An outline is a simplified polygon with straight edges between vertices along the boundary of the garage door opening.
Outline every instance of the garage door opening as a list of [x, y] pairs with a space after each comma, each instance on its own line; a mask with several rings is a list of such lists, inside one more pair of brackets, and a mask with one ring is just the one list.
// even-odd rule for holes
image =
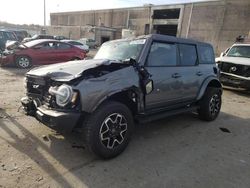
[[101, 39], [101, 44], [102, 44], [110, 40], [110, 37], [104, 36], [102, 36]]
[[155, 32], [155, 33], [160, 34], [173, 36], [177, 36], [177, 33], [178, 25], [154, 25], [154, 28], [153, 28]]
[[163, 9], [159, 10], [154, 10], [153, 19], [179, 19], [180, 11], [180, 9]]

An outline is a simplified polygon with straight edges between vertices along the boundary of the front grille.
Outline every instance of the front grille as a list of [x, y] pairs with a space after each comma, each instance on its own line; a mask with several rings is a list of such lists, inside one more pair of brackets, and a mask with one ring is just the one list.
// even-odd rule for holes
[[49, 108], [55, 107], [55, 101], [54, 97], [49, 94], [48, 92], [50, 85], [44, 78], [40, 77], [32, 77], [28, 76], [26, 77], [27, 81], [27, 91], [28, 95], [35, 99], [41, 101], [39, 102], [40, 106], [41, 104]]
[[48, 89], [46, 85], [46, 81], [43, 78], [39, 77], [34, 77], [28, 76], [26, 77], [27, 87], [27, 93], [30, 94], [36, 95], [37, 97], [42, 98], [42, 97], [44, 93], [44, 91], [46, 91]]
[[233, 74], [246, 77], [250, 77], [250, 66], [244, 65], [235, 64], [226, 62], [221, 62], [220, 68], [222, 72], [230, 73]]

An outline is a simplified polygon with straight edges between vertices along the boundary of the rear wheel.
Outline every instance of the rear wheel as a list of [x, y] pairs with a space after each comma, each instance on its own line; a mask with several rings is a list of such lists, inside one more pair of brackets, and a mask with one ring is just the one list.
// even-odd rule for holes
[[212, 121], [212, 120], [216, 119], [219, 114], [221, 107], [221, 92], [219, 88], [216, 88], [208, 87], [204, 95], [200, 101], [199, 103], [199, 107], [198, 112], [200, 119], [208, 121]]
[[16, 58], [16, 65], [20, 68], [28, 68], [32, 66], [32, 63], [31, 58], [30, 58], [27, 56], [20, 56]]
[[124, 105], [117, 102], [111, 101], [104, 104], [100, 107], [92, 114], [88, 117], [84, 124], [84, 136], [86, 140], [87, 147], [95, 154], [100, 157], [105, 159], [112, 158], [118, 155], [124, 151], [128, 144], [131, 137], [132, 132], [133, 128], [133, 120], [132, 115], [129, 109]]

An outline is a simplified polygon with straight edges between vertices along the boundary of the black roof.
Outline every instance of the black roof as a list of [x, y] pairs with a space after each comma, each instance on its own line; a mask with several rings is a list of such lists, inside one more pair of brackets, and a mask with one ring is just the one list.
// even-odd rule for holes
[[145, 36], [150, 38], [150, 36], [153, 40], [164, 41], [179, 43], [195, 44], [203, 45], [207, 45], [211, 46], [211, 44], [204, 42], [202, 42], [191, 39], [176, 37], [167, 35], [155, 34], [150, 34], [152, 35], [147, 35]]
[[150, 34], [148, 35], [142, 35], [137, 37], [133, 37], [124, 39], [119, 39], [107, 42], [107, 43], [111, 42], [122, 41], [130, 40], [141, 39], [147, 39], [151, 38], [153, 40], [157, 41], [161, 41], [177, 43], [185, 43], [189, 44], [204, 45], [213, 47], [212, 46], [212, 45], [208, 43], [204, 42], [202, 42], [191, 39], [176, 37], [167, 35], [157, 34]]

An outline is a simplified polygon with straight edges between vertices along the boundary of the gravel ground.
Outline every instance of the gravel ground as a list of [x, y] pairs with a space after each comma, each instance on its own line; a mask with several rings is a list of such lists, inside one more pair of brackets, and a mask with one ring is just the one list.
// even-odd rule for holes
[[106, 161], [100, 160], [86, 151], [79, 133], [69, 133], [62, 135], [44, 126], [33, 118], [24, 115], [20, 108], [20, 98], [24, 96], [23, 77], [25, 71], [13, 68], [0, 68], [0, 187], [122, 187], [126, 188], [133, 187], [224, 187], [250, 187], [250, 93], [234, 90], [224, 90], [222, 112], [216, 121], [207, 123], [200, 120], [193, 114], [184, 114], [137, 126], [131, 143], [124, 153], [114, 159]]

